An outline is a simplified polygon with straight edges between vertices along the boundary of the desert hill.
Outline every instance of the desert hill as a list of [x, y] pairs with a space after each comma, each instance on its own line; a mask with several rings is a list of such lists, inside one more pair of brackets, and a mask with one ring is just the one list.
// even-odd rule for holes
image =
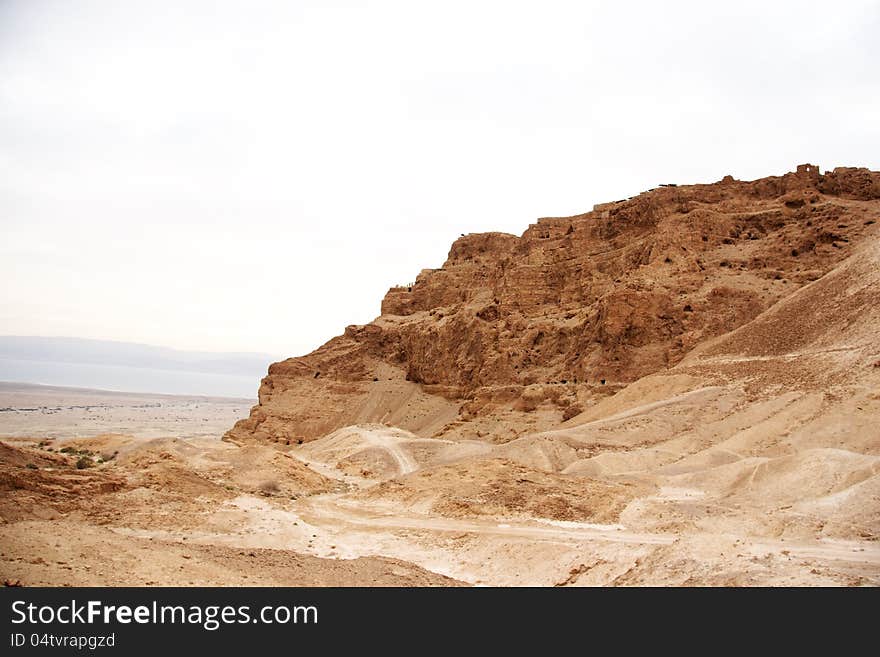
[[[402, 428], [423, 437], [475, 438], [498, 443], [553, 428], [645, 376], [670, 369], [698, 347], [743, 326], [850, 257], [861, 245], [877, 239], [880, 214], [880, 172], [842, 167], [821, 175], [817, 166], [800, 165], [796, 172], [744, 183], [728, 177], [714, 184], [659, 187], [629, 199], [595, 206], [591, 212], [572, 217], [540, 219], [519, 237], [497, 233], [466, 235], [454, 243], [442, 269], [421, 271], [412, 287], [390, 289], [382, 303], [382, 314], [369, 325], [350, 327], [311, 354], [271, 365], [249, 418], [237, 424], [226, 436], [237, 442], [256, 440], [292, 444], [312, 440], [348, 425], [378, 422]], [[800, 321], [787, 326], [800, 330]]]

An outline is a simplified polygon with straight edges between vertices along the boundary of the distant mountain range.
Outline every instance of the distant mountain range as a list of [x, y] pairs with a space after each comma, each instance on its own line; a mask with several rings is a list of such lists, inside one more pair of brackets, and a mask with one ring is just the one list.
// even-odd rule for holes
[[136, 343], [66, 337], [0, 336], [0, 380], [142, 392], [239, 396], [252, 397], [269, 364], [279, 358], [268, 354], [187, 351]]

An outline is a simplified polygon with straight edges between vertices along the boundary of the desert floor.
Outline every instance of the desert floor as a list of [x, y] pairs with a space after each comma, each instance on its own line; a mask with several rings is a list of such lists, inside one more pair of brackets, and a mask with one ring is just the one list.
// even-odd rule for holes
[[0, 382], [0, 435], [10, 436], [73, 437], [85, 437], [111, 433], [134, 435], [140, 438], [152, 438], [172, 436], [187, 438], [220, 436], [237, 420], [246, 415], [256, 400], [227, 398], [112, 392], [97, 390]]
[[[880, 467], [877, 457], [824, 449], [777, 459], [738, 459], [669, 442], [605, 455], [634, 461], [614, 477], [586, 476], [598, 464], [579, 460], [563, 474], [541, 464], [550, 453], [536, 443], [560, 444], [560, 435], [532, 437], [499, 446], [481, 442], [426, 439], [382, 424], [349, 427], [302, 446], [234, 445], [220, 440], [221, 431], [247, 412], [248, 402], [7, 387], [2, 392], [0, 579], [26, 585], [639, 585], [877, 585], [880, 581], [880, 548], [873, 490]], [[601, 418], [569, 429], [568, 443], [588, 432], [640, 432], [677, 422], [675, 434], [699, 441], [687, 417], [708, 405], [735, 404], [728, 389], [706, 387], [670, 396], [639, 405], [610, 410]], [[810, 400], [791, 398], [731, 420], [778, 433], [780, 424], [807, 413]], [[648, 475], [634, 463], [677, 449], [700, 467], [655, 468]], [[833, 504], [864, 494], [864, 517], [834, 516]], [[719, 421], [716, 433], [727, 431], [742, 443], [742, 430]], [[791, 472], [800, 479], [795, 497], [785, 492]], [[810, 486], [821, 494], [804, 497]]]

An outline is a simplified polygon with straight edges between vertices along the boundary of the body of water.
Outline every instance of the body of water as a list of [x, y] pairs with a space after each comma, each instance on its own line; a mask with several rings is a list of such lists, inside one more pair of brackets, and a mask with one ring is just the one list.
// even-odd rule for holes
[[156, 369], [141, 367], [0, 358], [0, 381], [5, 381], [130, 392], [217, 396], [256, 399], [261, 377], [244, 375], [206, 373], [181, 370]]

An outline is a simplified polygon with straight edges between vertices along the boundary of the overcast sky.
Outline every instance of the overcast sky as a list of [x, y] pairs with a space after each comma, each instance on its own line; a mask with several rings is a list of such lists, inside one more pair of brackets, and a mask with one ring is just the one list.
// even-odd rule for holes
[[729, 174], [744, 180], [792, 170], [797, 163], [880, 167], [880, 4], [876, 0], [827, 2], [479, 2], [164, 2], [0, 0], [0, 279], [0, 333], [108, 338], [190, 349], [262, 351], [285, 355], [304, 354], [351, 324], [371, 321], [388, 286], [413, 280], [421, 268], [440, 266], [459, 233], [495, 230], [519, 233], [539, 217], [574, 214], [662, 183], [710, 182]]

